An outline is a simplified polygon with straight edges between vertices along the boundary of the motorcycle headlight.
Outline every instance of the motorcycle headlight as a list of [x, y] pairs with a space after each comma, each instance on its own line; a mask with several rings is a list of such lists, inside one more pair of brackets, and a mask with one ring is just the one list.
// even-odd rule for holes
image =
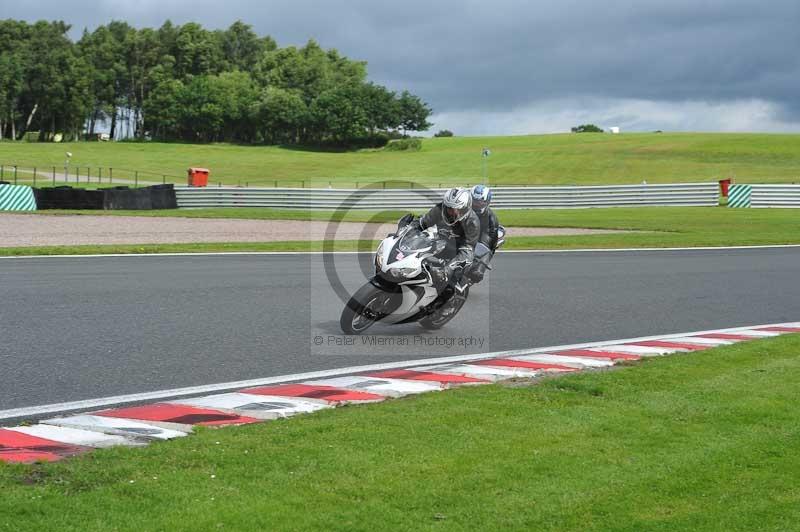
[[392, 275], [392, 276], [396, 278], [405, 279], [413, 277], [418, 274], [418, 269], [414, 268], [396, 268], [389, 271]]

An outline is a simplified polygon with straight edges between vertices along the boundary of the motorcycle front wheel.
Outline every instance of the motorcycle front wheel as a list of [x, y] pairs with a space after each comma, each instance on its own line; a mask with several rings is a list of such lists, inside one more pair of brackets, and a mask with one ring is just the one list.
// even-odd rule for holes
[[363, 286], [350, 298], [342, 312], [340, 319], [341, 330], [348, 335], [355, 335], [362, 334], [377, 321], [390, 313], [389, 308], [392, 298], [392, 294], [368, 282]]

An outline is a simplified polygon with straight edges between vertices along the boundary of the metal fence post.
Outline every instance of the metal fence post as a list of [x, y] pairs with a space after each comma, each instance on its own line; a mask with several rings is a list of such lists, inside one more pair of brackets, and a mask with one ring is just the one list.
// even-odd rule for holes
[[56, 183], [56, 168], [57, 167], [53, 166], [52, 173], [52, 177], [53, 187], [55, 187]]
[[17, 167], [18, 166], [14, 165], [14, 184], [17, 185]]
[[37, 173], [37, 169], [35, 166], [33, 169], [33, 185], [34, 189], [36, 187]]
[[98, 170], [98, 183], [101, 183], [102, 181], [102, 167], [99, 167]]
[[4, 165], [0, 165], [0, 180], [3, 180], [4, 176]]
[[87, 183], [90, 183], [90, 167], [87, 167]]
[[138, 171], [133, 172], [135, 173], [135, 188], [138, 188]]
[[111, 167], [109, 167], [109, 183], [113, 183], [113, 168]]

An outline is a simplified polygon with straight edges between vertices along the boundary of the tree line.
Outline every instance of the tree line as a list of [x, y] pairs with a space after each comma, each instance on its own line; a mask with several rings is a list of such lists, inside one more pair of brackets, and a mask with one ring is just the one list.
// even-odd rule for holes
[[176, 26], [167, 20], [159, 29], [136, 28], [117, 20], [90, 31], [85, 30], [77, 43], [69, 38], [70, 25], [60, 21], [26, 22], [0, 19], [0, 139], [19, 139], [35, 131], [40, 141], [52, 140], [58, 132], [69, 138], [93, 137], [102, 124], [110, 128], [110, 136], [168, 141], [290, 144], [363, 143], [429, 128], [430, 106], [408, 91], [397, 93], [367, 80], [366, 62], [350, 59], [311, 40], [302, 47], [279, 47], [270, 36], [259, 37], [248, 24], [238, 21], [224, 30], [209, 30], [194, 22]]

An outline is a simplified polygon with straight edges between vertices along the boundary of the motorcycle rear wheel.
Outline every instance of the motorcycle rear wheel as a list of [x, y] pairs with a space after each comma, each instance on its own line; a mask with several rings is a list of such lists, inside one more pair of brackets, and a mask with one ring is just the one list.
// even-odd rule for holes
[[441, 328], [454, 318], [459, 312], [466, 302], [469, 294], [469, 287], [466, 287], [463, 294], [455, 294], [438, 309], [428, 316], [419, 320], [419, 324], [424, 328], [430, 330], [436, 330]]

